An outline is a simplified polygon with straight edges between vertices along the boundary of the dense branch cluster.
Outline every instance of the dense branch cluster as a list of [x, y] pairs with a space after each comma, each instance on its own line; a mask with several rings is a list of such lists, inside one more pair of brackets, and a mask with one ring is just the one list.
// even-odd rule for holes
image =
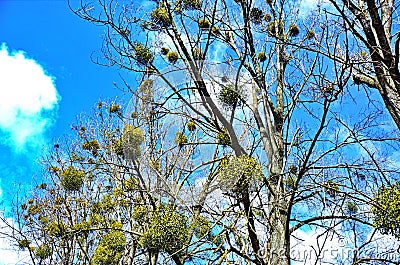
[[[14, 209], [16, 225], [5, 221], [7, 229], [0, 233], [13, 240], [15, 246], [29, 254], [33, 264], [224, 264], [287, 265], [295, 261], [305, 264], [328, 262], [335, 264], [397, 264], [390, 256], [382, 258], [391, 249], [377, 249], [369, 256], [362, 255], [364, 250], [372, 248], [374, 243], [392, 240], [384, 234], [399, 236], [398, 193], [399, 169], [394, 166], [399, 145], [398, 130], [390, 118], [399, 126], [400, 105], [398, 63], [398, 26], [393, 1], [332, 1], [307, 12], [303, 2], [227, 0], [125, 1], [99, 0], [91, 5], [70, 3], [75, 15], [107, 29], [100, 56], [94, 61], [100, 65], [117, 66], [135, 75], [135, 81], [122, 79], [123, 90], [132, 96], [130, 103], [100, 102], [93, 113], [79, 120], [69, 141], [57, 143], [44, 159], [48, 172], [29, 198], [18, 201]], [[353, 256], [326, 259], [327, 242], [343, 239], [347, 241], [340, 247], [358, 250]], [[316, 259], [294, 255], [299, 246], [311, 250]], [[313, 242], [300, 242], [304, 234], [315, 237]]]

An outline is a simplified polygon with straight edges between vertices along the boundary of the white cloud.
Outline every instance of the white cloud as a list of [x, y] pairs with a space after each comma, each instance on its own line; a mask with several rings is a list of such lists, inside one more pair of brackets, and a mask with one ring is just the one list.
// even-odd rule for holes
[[300, 5], [299, 9], [300, 11], [299, 13], [301, 17], [306, 17], [310, 15], [310, 13], [314, 11], [318, 11], [321, 7], [326, 8], [330, 8], [332, 7], [328, 1], [324, 0], [300, 0]]
[[5, 239], [0, 239], [0, 264], [3, 265], [27, 264], [29, 264], [29, 253], [25, 252], [19, 252], [12, 248], [9, 241]]
[[[0, 265], [4, 265], [27, 264], [31, 264], [30, 259], [29, 252], [25, 250], [25, 251], [20, 250], [19, 252], [16, 248], [16, 242], [12, 242], [6, 238], [0, 238]], [[13, 234], [11, 227], [16, 226], [12, 218], [1, 219], [5, 216], [1, 213], [3, 215], [0, 219], [0, 229], [3, 234], [9, 234], [9, 235]]]
[[27, 146], [36, 147], [42, 143], [44, 139], [44, 134], [49, 125], [51, 125], [54, 119], [54, 113], [58, 104], [59, 98], [55, 85], [55, 78], [48, 75], [41, 65], [34, 60], [27, 57], [24, 51], [14, 51], [10, 52], [4, 42], [0, 48], [0, 138], [3, 142], [17, 150], [21, 150]]

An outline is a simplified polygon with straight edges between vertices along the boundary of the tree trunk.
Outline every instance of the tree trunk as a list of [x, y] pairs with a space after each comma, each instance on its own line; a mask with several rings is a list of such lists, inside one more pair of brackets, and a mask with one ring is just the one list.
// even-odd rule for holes
[[270, 234], [266, 257], [267, 259], [267, 264], [274, 265], [290, 265], [290, 239], [288, 235], [287, 226], [288, 219], [287, 212], [287, 201], [284, 196], [283, 173], [283, 163], [284, 151], [283, 136], [284, 114], [284, 98], [283, 94], [284, 88], [284, 77], [288, 58], [285, 57], [284, 44], [277, 44], [277, 60], [276, 64], [277, 68], [277, 79], [276, 102], [276, 107], [274, 119], [275, 127], [275, 134], [270, 137], [275, 137], [276, 147], [271, 150], [272, 151], [269, 169], [269, 182], [274, 192], [269, 195], [269, 212]]

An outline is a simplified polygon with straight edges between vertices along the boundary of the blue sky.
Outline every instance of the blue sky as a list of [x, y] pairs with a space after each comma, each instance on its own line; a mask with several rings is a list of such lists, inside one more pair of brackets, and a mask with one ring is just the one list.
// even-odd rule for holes
[[112, 99], [122, 96], [122, 92], [113, 87], [113, 81], [119, 82], [118, 70], [114, 68], [108, 68], [97, 65], [91, 62], [90, 55], [101, 48], [104, 28], [95, 26], [78, 18], [69, 10], [66, 0], [55, 1], [23, 0], [0, 0], [0, 189], [1, 201], [6, 205], [10, 202], [15, 186], [19, 184], [25, 185], [40, 177], [40, 168], [38, 161], [46, 148], [59, 138], [68, 133], [71, 124], [76, 120], [76, 116], [83, 111], [88, 110], [100, 99]]

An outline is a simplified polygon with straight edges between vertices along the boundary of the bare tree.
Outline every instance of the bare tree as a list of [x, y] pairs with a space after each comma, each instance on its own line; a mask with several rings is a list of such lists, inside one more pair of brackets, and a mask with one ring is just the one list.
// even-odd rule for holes
[[[319, 17], [300, 17], [296, 3], [288, 1], [200, 1], [196, 0], [132, 2], [99, 1], [95, 3], [81, 2], [79, 7], [70, 6], [80, 18], [107, 27], [101, 54], [94, 62], [108, 66], [115, 65], [137, 74], [137, 84], [123, 79], [123, 89], [133, 94], [133, 99], [122, 114], [118, 105], [109, 105], [109, 111], [121, 119], [120, 123], [106, 118], [104, 113], [91, 120], [91, 126], [77, 127], [81, 139], [76, 149], [69, 146], [61, 148], [69, 153], [50, 156], [47, 161], [57, 164], [52, 182], [65, 197], [65, 237], [71, 241], [68, 255], [78, 257], [85, 264], [133, 264], [142, 258], [149, 264], [189, 264], [199, 262], [210, 264], [288, 264], [295, 260], [310, 264], [308, 259], [293, 254], [294, 242], [303, 240], [300, 235], [310, 231], [318, 237], [318, 246], [312, 249], [317, 261], [324, 261], [328, 242], [347, 238], [345, 246], [357, 251], [350, 257], [341, 257], [343, 262], [356, 264], [397, 263], [390, 258], [365, 257], [360, 254], [381, 235], [374, 226], [372, 209], [382, 209], [375, 199], [375, 192], [398, 176], [397, 168], [390, 167], [388, 158], [397, 146], [397, 138], [392, 131], [378, 129], [386, 125], [381, 106], [355, 100], [361, 94], [347, 89], [351, 67], [341, 59], [331, 60], [333, 56], [346, 59], [343, 49], [332, 55], [325, 48], [337, 48], [337, 30], [333, 34], [327, 29], [316, 30]], [[85, 176], [76, 189], [65, 184], [63, 177], [84, 171]], [[50, 231], [43, 225], [41, 229], [17, 228], [18, 235], [27, 237], [30, 243], [40, 231]], [[72, 195], [72, 201], [87, 196], [86, 200], [91, 206], [78, 209], [76, 204], [70, 206], [68, 198]], [[104, 221], [81, 228], [82, 220], [91, 220], [93, 213]], [[43, 263], [56, 258], [53, 253], [38, 261]], [[55, 243], [51, 245], [59, 256], [61, 246]], [[83, 246], [79, 239], [86, 234]], [[77, 259], [73, 258], [65, 263], [72, 264]], [[44, 240], [40, 236], [35, 245]], [[74, 154], [83, 159], [72, 159]]]
[[[340, 19], [343, 27], [346, 32], [346, 37], [355, 41], [361, 49], [357, 49], [359, 54], [353, 54], [347, 62], [354, 66], [353, 82], [356, 84], [364, 84], [371, 88], [377, 89], [382, 97], [386, 107], [393, 118], [398, 128], [400, 128], [400, 92], [399, 53], [400, 38], [399, 31], [399, 20], [397, 12], [398, 2], [392, 0], [384, 1], [377, 1], [370, 0], [361, 2], [351, 1], [330, 1], [336, 12], [333, 16]], [[353, 48], [349, 47], [348, 55]]]

